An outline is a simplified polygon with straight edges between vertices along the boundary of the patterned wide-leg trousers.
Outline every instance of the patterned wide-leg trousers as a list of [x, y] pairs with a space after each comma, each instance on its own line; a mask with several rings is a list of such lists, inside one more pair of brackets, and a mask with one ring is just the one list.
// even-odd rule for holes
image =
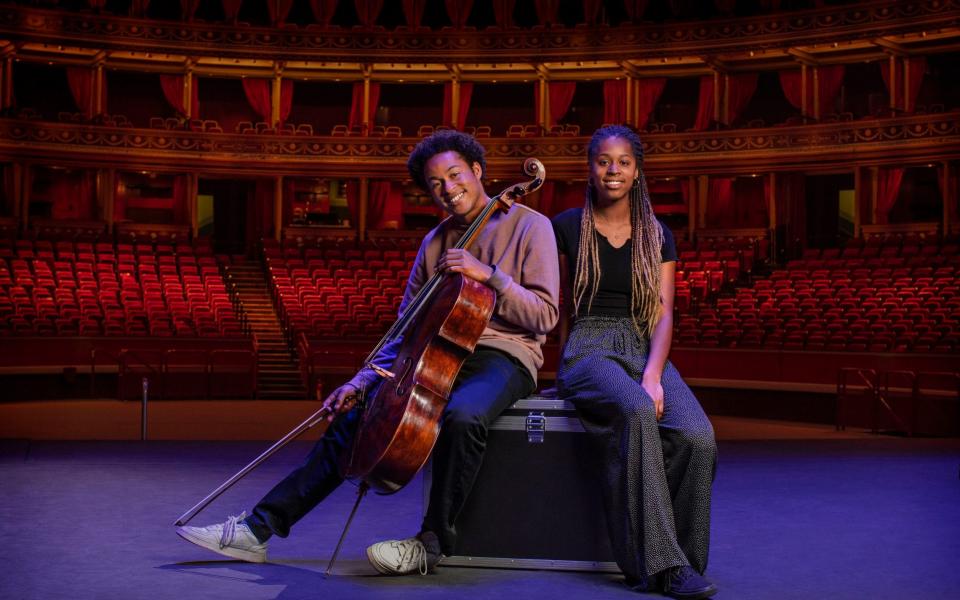
[[664, 394], [664, 415], [658, 423], [652, 401], [640, 384], [648, 353], [648, 341], [635, 334], [630, 318], [588, 317], [577, 320], [565, 345], [558, 376], [559, 395], [574, 404], [595, 451], [611, 543], [618, 564], [626, 576], [638, 579], [674, 566], [690, 565], [701, 573], [706, 569], [709, 549], [711, 488], [716, 466], [716, 447], [712, 426], [692, 392], [669, 361], [661, 378]]

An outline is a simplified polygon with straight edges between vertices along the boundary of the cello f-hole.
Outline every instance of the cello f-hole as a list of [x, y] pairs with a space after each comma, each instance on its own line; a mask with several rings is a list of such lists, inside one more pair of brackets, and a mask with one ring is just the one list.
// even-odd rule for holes
[[408, 355], [403, 362], [403, 368], [397, 381], [396, 390], [396, 394], [399, 396], [404, 396], [408, 388], [404, 386], [407, 383], [408, 377], [411, 371], [412, 363], [412, 359]]

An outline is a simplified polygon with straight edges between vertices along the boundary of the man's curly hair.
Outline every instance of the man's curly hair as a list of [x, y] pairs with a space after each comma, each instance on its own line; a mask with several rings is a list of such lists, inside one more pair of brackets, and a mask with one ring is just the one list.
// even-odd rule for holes
[[426, 163], [435, 155], [449, 151], [457, 152], [471, 168], [475, 162], [481, 166], [481, 178], [486, 171], [485, 150], [471, 135], [455, 130], [440, 130], [420, 141], [411, 153], [407, 162], [408, 172], [415, 183], [423, 190], [430, 191], [425, 178], [424, 171]]

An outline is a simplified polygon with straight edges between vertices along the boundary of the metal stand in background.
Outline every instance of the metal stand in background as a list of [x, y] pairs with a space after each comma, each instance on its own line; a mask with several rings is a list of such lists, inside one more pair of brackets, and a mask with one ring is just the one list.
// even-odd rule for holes
[[146, 441], [147, 437], [147, 422], [148, 404], [149, 382], [147, 377], [142, 377], [142, 400], [141, 423], [141, 441]]

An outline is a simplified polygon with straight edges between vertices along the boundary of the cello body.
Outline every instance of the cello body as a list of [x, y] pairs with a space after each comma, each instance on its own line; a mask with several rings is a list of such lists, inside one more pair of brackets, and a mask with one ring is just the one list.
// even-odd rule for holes
[[393, 377], [384, 379], [367, 400], [353, 445], [341, 469], [347, 479], [361, 480], [378, 492], [386, 494], [396, 492], [412, 479], [426, 461], [439, 435], [442, 414], [459, 371], [464, 361], [473, 351], [479, 338], [493, 314], [496, 296], [492, 288], [455, 272], [445, 275], [428, 304], [408, 329], [391, 370]]

